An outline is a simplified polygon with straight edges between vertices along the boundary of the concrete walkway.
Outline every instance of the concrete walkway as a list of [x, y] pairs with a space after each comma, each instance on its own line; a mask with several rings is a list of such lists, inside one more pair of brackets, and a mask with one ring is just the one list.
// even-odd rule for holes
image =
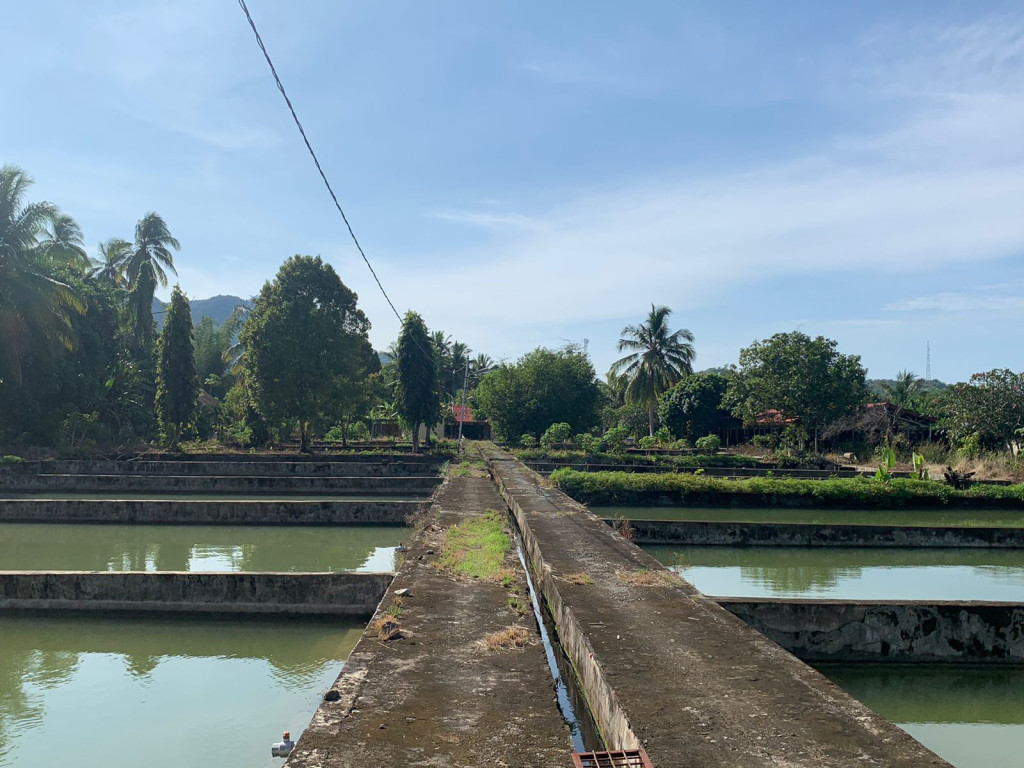
[[[439, 490], [425, 529], [416, 537], [375, 618], [387, 619], [386, 609], [393, 604], [395, 590], [408, 589], [400, 604], [401, 638], [382, 642], [372, 627], [365, 632], [327, 698], [322, 704], [287, 762], [287, 768], [395, 766], [546, 768], [571, 765], [571, 738], [555, 702], [552, 680], [532, 614], [521, 616], [508, 607], [508, 589], [497, 583], [455, 578], [433, 566], [444, 539], [443, 529], [494, 509], [507, 512], [490, 479], [477, 470], [478, 477], [450, 477]], [[478, 644], [483, 637], [517, 622], [529, 631], [530, 645], [521, 650], [485, 651]], [[525, 578], [513, 550], [505, 562], [525, 596]]]
[[527, 548], [534, 579], [552, 611], [563, 647], [574, 663], [608, 748], [646, 747], [655, 768], [722, 766], [740, 767], [802, 766], [944, 766], [948, 764], [794, 657], [702, 595], [561, 492], [545, 486], [541, 478], [505, 452], [489, 445], [483, 452], [496, 481], [517, 518]]

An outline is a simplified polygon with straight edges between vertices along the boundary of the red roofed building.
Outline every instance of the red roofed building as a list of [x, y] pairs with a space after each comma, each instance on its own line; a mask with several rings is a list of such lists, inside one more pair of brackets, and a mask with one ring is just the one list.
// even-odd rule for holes
[[479, 421], [474, 419], [471, 406], [453, 405], [450, 406], [451, 413], [449, 417], [445, 419], [444, 433], [446, 438], [457, 439], [459, 435], [459, 428], [461, 423], [463, 437], [467, 439], [487, 440], [491, 439], [491, 429], [488, 421]]

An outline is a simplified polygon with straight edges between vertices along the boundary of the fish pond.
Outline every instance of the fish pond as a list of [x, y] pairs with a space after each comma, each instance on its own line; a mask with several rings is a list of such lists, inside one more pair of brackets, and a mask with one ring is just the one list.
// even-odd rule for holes
[[747, 547], [681, 546], [644, 545], [644, 549], [706, 594], [725, 597], [835, 599], [862, 600], [982, 600], [1024, 602], [1024, 550], [1000, 549], [953, 549]]
[[205, 765], [220, 768], [280, 768], [282, 761], [270, 757], [270, 746], [287, 729], [298, 738], [360, 636], [363, 624], [336, 620], [328, 622], [249, 620], [48, 618], [2, 616], [0, 624], [0, 767], [75, 766], [79, 768], [179, 768], [183, 765]]
[[0, 523], [0, 570], [177, 571], [393, 571], [396, 547], [411, 534], [405, 527], [372, 526], [291, 527], [28, 523]]
[[946, 665], [829, 665], [818, 666], [821, 672], [876, 712], [890, 720], [958, 768], [1003, 768], [1022, 764], [1024, 745], [1024, 668], [968, 668]]

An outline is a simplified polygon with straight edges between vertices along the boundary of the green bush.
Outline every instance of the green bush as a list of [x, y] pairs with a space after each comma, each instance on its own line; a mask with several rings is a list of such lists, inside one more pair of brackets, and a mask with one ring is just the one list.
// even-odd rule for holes
[[568, 423], [560, 422], [551, 425], [544, 433], [541, 437], [540, 444], [546, 447], [556, 444], [570, 442], [572, 439], [572, 428]]
[[596, 454], [600, 452], [601, 439], [594, 435], [582, 433], [575, 436], [574, 441], [585, 453], [589, 455]]
[[658, 438], [655, 436], [645, 436], [640, 439], [639, 444], [641, 448], [646, 449], [656, 448], [659, 444]]
[[670, 446], [675, 440], [674, 436], [667, 426], [661, 426], [655, 433], [654, 437], [659, 445]]
[[882, 484], [870, 478], [815, 480], [766, 477], [733, 480], [703, 475], [614, 472], [578, 472], [567, 468], [558, 470], [550, 476], [551, 483], [579, 501], [590, 504], [636, 504], [651, 503], [658, 497], [672, 497], [683, 503], [717, 505], [744, 504], [752, 506], [771, 506], [779, 504], [815, 507], [852, 508], [953, 507], [1000, 508], [1024, 509], [1024, 485], [1004, 486], [976, 484], [964, 492], [935, 481], [895, 478]]
[[19, 464], [23, 463], [24, 459], [22, 457], [15, 455], [4, 455], [0, 457], [0, 465], [12, 465]]
[[605, 444], [608, 451], [613, 453], [624, 451], [626, 441], [629, 437], [629, 429], [619, 426], [608, 430], [603, 436], [602, 440]]
[[696, 449], [703, 452], [709, 452], [713, 453], [719, 449], [721, 445], [720, 438], [716, 435], [710, 434], [696, 440], [695, 445]]
[[523, 434], [519, 440], [519, 445], [525, 448], [535, 448], [537, 445], [537, 440], [533, 435], [529, 434]]

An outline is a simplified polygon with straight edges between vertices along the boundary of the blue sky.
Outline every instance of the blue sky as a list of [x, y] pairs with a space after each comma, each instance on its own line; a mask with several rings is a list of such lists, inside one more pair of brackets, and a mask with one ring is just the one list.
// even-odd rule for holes
[[[931, 341], [933, 375], [951, 382], [994, 367], [1024, 368], [1019, 340], [1024, 300], [1024, 9], [1016, 3], [615, 2], [369, 2], [249, 0], [250, 9], [352, 224], [399, 311], [417, 309], [428, 323], [499, 359], [586, 338], [598, 372], [608, 369], [621, 327], [641, 320], [652, 302], [672, 307], [674, 324], [694, 331], [698, 368], [734, 363], [741, 347], [778, 331], [795, 329], [836, 338], [843, 352], [860, 354], [872, 377], [890, 377], [902, 367], [924, 374], [926, 341]], [[130, 237], [135, 221], [151, 209], [161, 213], [183, 246], [177, 262], [181, 285], [190, 296], [251, 295], [294, 253], [322, 254], [359, 296], [380, 348], [399, 330], [322, 186], [234, 0], [34, 2], [5, 7], [5, 104], [0, 126], [0, 162], [18, 163], [36, 179], [34, 198], [55, 201], [82, 224], [90, 249], [111, 236]]]

